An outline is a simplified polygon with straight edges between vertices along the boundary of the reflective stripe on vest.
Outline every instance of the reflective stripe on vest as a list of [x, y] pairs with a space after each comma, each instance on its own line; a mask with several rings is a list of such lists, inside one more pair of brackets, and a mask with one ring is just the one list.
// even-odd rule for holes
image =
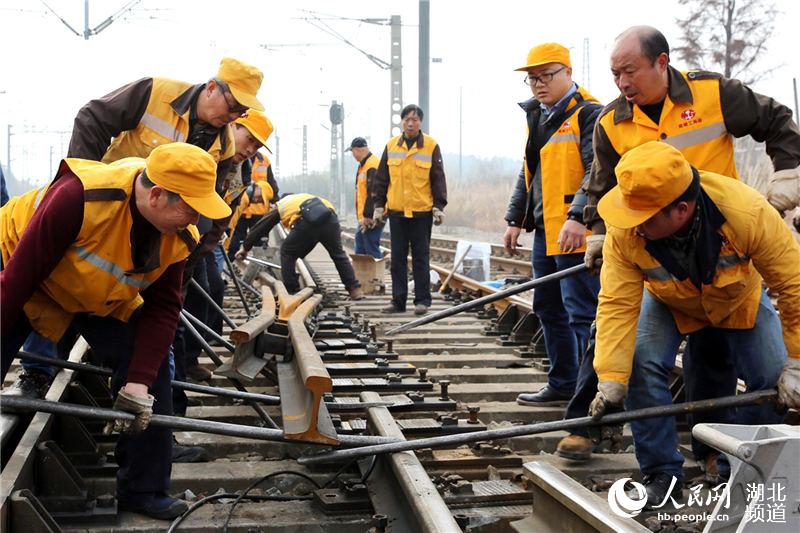
[[96, 267], [107, 272], [116, 278], [119, 282], [139, 289], [143, 289], [149, 286], [151, 282], [145, 279], [138, 280], [130, 278], [126, 276], [124, 268], [95, 254], [80, 246], [73, 245], [76, 255], [80, 258], [90, 263]]
[[386, 207], [387, 212], [403, 213], [404, 217], [409, 218], [413, 217], [415, 212], [430, 212], [433, 207], [433, 201], [430, 180], [430, 172], [432, 165], [432, 155], [437, 145], [436, 140], [425, 134], [421, 134], [423, 144], [421, 148], [415, 142], [410, 148], [406, 145], [402, 135], [395, 136], [386, 144], [387, 162], [389, 177]]
[[146, 126], [164, 137], [170, 138], [177, 142], [184, 142], [186, 138], [183, 132], [176, 129], [170, 124], [146, 111], [140, 120], [140, 124]]

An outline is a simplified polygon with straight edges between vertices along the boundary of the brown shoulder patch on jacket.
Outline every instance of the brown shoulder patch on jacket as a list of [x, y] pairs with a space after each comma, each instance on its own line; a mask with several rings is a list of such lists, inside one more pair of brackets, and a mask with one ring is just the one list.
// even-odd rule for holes
[[183, 240], [190, 252], [190, 253], [194, 251], [198, 244], [195, 240], [191, 233], [188, 229], [184, 229], [178, 232], [178, 236]]
[[113, 188], [101, 188], [97, 189], [84, 190], [84, 202], [101, 201], [125, 201], [128, 197], [123, 189]]

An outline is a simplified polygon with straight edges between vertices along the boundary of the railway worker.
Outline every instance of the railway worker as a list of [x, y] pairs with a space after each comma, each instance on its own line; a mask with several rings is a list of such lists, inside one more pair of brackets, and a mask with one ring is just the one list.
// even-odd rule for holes
[[[615, 170], [618, 184], [598, 202], [599, 213], [607, 225], [597, 319], [597, 332], [594, 365], [599, 379], [598, 391], [589, 411], [593, 417], [600, 417], [610, 405], [638, 409], [670, 404], [672, 400], [668, 379], [680, 344], [687, 333], [690, 349], [683, 355], [683, 374], [687, 398], [695, 398], [694, 390], [714, 384], [719, 396], [735, 395], [739, 376], [750, 391], [778, 388], [779, 400], [788, 407], [800, 408], [800, 246], [779, 214], [760, 193], [737, 180], [693, 167], [679, 150], [666, 143], [651, 141], [625, 152]], [[631, 422], [637, 460], [643, 474], [649, 502], [663, 502], [674, 476], [678, 481], [673, 492], [680, 493], [683, 472], [674, 419], [650, 419]], [[723, 423], [752, 424], [779, 423], [781, 418], [770, 404], [725, 412]], [[720, 372], [701, 363], [710, 351], [718, 353], [734, 370]], [[778, 293], [778, 316], [761, 282]]]
[[296, 261], [305, 257], [319, 242], [323, 245], [335, 265], [344, 286], [353, 300], [358, 300], [364, 297], [351, 263], [341, 243], [341, 230], [338, 218], [331, 203], [326, 199], [311, 194], [301, 193], [284, 195], [277, 203], [276, 208], [268, 213], [252, 227], [236, 255], [240, 259], [244, 259], [257, 241], [266, 235], [279, 223], [290, 231], [280, 247], [282, 281], [290, 294], [300, 290], [298, 275], [295, 271]]
[[[208, 151], [215, 158], [218, 192], [222, 193], [223, 181], [233, 163], [235, 149], [229, 124], [250, 108], [263, 110], [256, 96], [264, 75], [257, 68], [232, 58], [223, 58], [216, 75], [205, 83], [197, 84], [163, 78], [149, 77], [132, 82], [100, 98], [90, 101], [80, 109], [75, 119], [67, 157], [101, 161], [108, 163], [127, 157], [147, 157], [156, 146], [182, 140]], [[202, 218], [198, 226], [204, 236], [189, 260], [190, 268], [201, 285], [208, 288], [206, 269], [200, 258], [218, 243], [228, 221], [212, 221]], [[45, 365], [24, 362], [24, 371], [13, 387], [19, 394], [41, 398], [55, 372], [55, 368]], [[25, 345], [25, 350], [56, 358], [56, 347], [35, 332]], [[193, 306], [190, 298], [188, 309], [192, 314], [204, 314], [205, 302]], [[192, 366], [197, 378], [208, 377], [207, 371], [198, 366]]]
[[168, 428], [147, 427], [152, 413], [172, 414], [171, 385], [168, 355], [181, 308], [181, 287], [185, 260], [200, 238], [195, 225], [200, 214], [218, 220], [231, 212], [215, 191], [216, 163], [212, 156], [198, 147], [183, 143], [173, 143], [155, 148], [146, 159], [129, 158], [110, 164], [71, 158], [63, 160], [51, 184], [15, 198], [0, 210], [0, 246], [4, 268], [0, 274], [0, 298], [2, 302], [2, 375], [6, 373], [20, 346], [32, 330], [56, 343], [70, 325], [80, 333], [103, 362], [115, 370], [111, 388], [116, 397], [114, 408], [137, 415], [134, 422], [117, 421], [116, 427], [122, 431], [116, 449], [119, 507], [164, 519], [172, 519], [188, 509], [185, 502], [169, 497], [172, 433]]
[[374, 207], [373, 186], [375, 176], [380, 160], [370, 151], [367, 141], [361, 137], [356, 137], [351, 142], [350, 147], [345, 150], [351, 152], [358, 165], [355, 184], [356, 193], [355, 198], [355, 204], [358, 227], [356, 233], [354, 250], [356, 254], [366, 254], [378, 259], [383, 257], [380, 247], [381, 236], [383, 231], [384, 223], [376, 224], [373, 218]]
[[[592, 161], [592, 130], [602, 106], [587, 90], [573, 82], [569, 50], [558, 43], [544, 43], [530, 49], [525, 65], [514, 70], [526, 72], [525, 81], [534, 96], [519, 104], [526, 114], [528, 129], [523, 166], [510, 199], [505, 219], [508, 226], [504, 236], [506, 252], [517, 255], [518, 238], [522, 230], [534, 231], [532, 262], [534, 277], [539, 278], [582, 263], [587, 231], [583, 224], [582, 213], [586, 199], [580, 187], [587, 180]], [[585, 272], [535, 290], [533, 308], [541, 323], [550, 365], [547, 384], [538, 392], [521, 394], [516, 399], [518, 404], [537, 406], [569, 401], [575, 390], [580, 355], [585, 351], [591, 324], [595, 318], [599, 280]]]
[[[627, 30], [618, 37], [611, 54], [611, 70], [621, 95], [602, 111], [594, 132], [595, 155], [589, 181], [586, 187], [588, 200], [584, 212], [584, 221], [593, 234], [587, 238], [586, 264], [596, 272], [602, 257], [605, 227], [596, 207], [599, 199], [616, 184], [614, 169], [625, 152], [648, 141], [660, 140], [678, 148], [694, 167], [738, 179], [734, 156], [733, 137], [749, 136], [765, 143], [775, 171], [770, 180], [767, 195], [769, 202], [780, 211], [791, 209], [797, 203], [800, 184], [800, 132], [792, 119], [792, 110], [768, 97], [756, 93], [738, 80], [725, 78], [716, 73], [701, 71], [681, 72], [670, 65], [669, 46], [664, 35], [653, 27], [637, 26]], [[567, 418], [584, 417], [597, 388], [590, 353], [579, 370], [577, 391], [567, 410]], [[558, 453], [565, 450], [574, 458], [588, 458], [593, 445], [584, 432], [560, 443]], [[713, 478], [715, 452], [706, 446], [693, 441], [696, 456]], [[695, 420], [713, 420], [717, 413], [695, 416]], [[705, 387], [704, 392], [714, 395], [712, 387]]]
[[[248, 231], [269, 209], [273, 199], [278, 197], [278, 187], [269, 158], [257, 149], [266, 146], [266, 142], [273, 130], [272, 122], [262, 113], [250, 111], [245, 117], [238, 119], [234, 126], [234, 135], [236, 139], [237, 155], [234, 168], [229, 175], [230, 185], [226, 197], [234, 211], [229, 228], [231, 235], [228, 245], [228, 257], [233, 260], [236, 252]], [[239, 145], [247, 146], [248, 150], [239, 154]]]
[[441, 225], [444, 220], [444, 209], [447, 203], [446, 179], [439, 145], [433, 138], [421, 131], [424, 114], [419, 106], [412, 104], [404, 107], [401, 113], [403, 132], [388, 141], [382, 155], [374, 180], [374, 201], [373, 222], [380, 226], [388, 217], [391, 234], [391, 255], [392, 303], [381, 311], [387, 313], [405, 312], [408, 294], [407, 259], [410, 247], [414, 285], [414, 315], [424, 315], [431, 304], [430, 281], [430, 242], [432, 225]]

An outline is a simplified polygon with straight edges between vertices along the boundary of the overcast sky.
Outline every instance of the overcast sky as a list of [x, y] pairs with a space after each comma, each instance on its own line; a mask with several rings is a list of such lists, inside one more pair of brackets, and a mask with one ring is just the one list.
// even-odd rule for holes
[[[326, 170], [329, 150], [328, 107], [333, 99], [345, 103], [345, 139], [358, 135], [368, 137], [374, 152], [380, 152], [389, 135], [389, 72], [373, 64], [364, 55], [302, 20], [308, 10], [348, 19], [403, 17], [403, 104], [416, 102], [418, 94], [418, 2], [307, 0], [292, 1], [240, 0], [142, 0], [126, 15], [89, 40], [77, 37], [37, 0], [0, 0], [0, 66], [0, 161], [6, 163], [7, 124], [12, 124], [11, 168], [18, 176], [42, 183], [49, 179], [51, 145], [55, 161], [65, 154], [74, 115], [83, 103], [143, 76], [164, 76], [199, 83], [214, 75], [221, 57], [230, 55], [257, 65], [265, 74], [260, 96], [280, 138], [280, 174], [300, 173], [303, 124], [308, 125], [310, 170]], [[431, 65], [430, 131], [447, 153], [459, 152], [459, 91], [463, 92], [463, 154], [521, 158], [525, 134], [525, 119], [515, 103], [531, 96], [519, 73], [511, 70], [524, 62], [529, 47], [547, 41], [558, 41], [571, 49], [575, 80], [606, 104], [618, 94], [608, 70], [608, 56], [615, 36], [631, 24], [652, 24], [663, 31], [673, 47], [679, 45], [679, 32], [673, 21], [681, 9], [676, 0], [604, 1], [574, 0], [570, 2], [431, 0], [431, 56], [442, 60]], [[800, 22], [800, 2], [785, 0], [777, 2], [781, 11], [763, 66], [783, 65], [753, 87], [794, 108], [792, 77], [800, 77], [796, 37]], [[389, 27], [362, 23], [354, 20], [325, 20], [327, 24], [366, 52], [389, 60]], [[83, 0], [48, 0], [49, 6], [79, 31], [83, 31]], [[125, 4], [127, 0], [90, 0], [89, 26], [94, 27]], [[583, 48], [586, 37], [590, 46], [590, 80], [583, 80]], [[673, 65], [682, 69], [680, 61], [673, 57]]]

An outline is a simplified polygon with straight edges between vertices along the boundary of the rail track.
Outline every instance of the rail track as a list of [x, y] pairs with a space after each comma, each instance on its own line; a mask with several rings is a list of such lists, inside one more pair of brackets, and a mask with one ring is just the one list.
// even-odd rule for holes
[[[571, 463], [552, 454], [563, 431], [443, 449], [403, 452], [348, 464], [302, 466], [296, 457], [363, 434], [405, 440], [562, 418], [563, 406], [528, 408], [515, 403], [518, 393], [536, 391], [546, 383], [547, 365], [538, 325], [527, 295], [496, 302], [493, 308], [460, 315], [386, 339], [381, 333], [413, 318], [413, 314], [381, 315], [388, 298], [373, 294], [358, 302], [350, 301], [327, 254], [318, 246], [299, 268], [305, 289], [296, 295], [286, 295], [277, 271], [257, 270], [254, 262], [244, 273], [244, 295], [255, 316], [249, 320], [236, 289], [229, 283], [224, 306], [236, 329], [226, 325], [224, 336], [236, 342], [234, 354], [224, 346], [210, 347], [200, 364], [215, 370], [219, 358], [226, 362], [209, 384], [232, 389], [230, 378], [238, 379], [250, 393], [280, 397], [280, 405], [259, 404], [257, 408], [239, 399], [190, 392], [189, 419], [264, 427], [263, 412], [283, 429], [284, 443], [182, 430], [175, 433], [178, 443], [205, 446], [211, 462], [173, 465], [172, 490], [198, 506], [175, 530], [188, 532], [317, 531], [647, 531], [641, 524], [612, 515], [604, 494], [612, 480], [637, 470], [627, 427], [621, 453], [599, 453], [591, 463]], [[102, 422], [42, 413], [2, 417], [3, 467], [0, 476], [0, 528], [6, 531], [164, 531], [170, 524], [116, 509], [113, 449], [114, 437], [101, 434]], [[101, 407], [112, 406], [106, 378], [80, 371], [61, 370], [45, 399]], [[447, 297], [435, 294], [432, 311], [497, 290], [456, 274]], [[501, 257], [501, 247], [493, 247], [492, 273], [530, 275], [529, 260]], [[447, 275], [455, 253], [455, 240], [435, 239], [432, 250], [441, 278]], [[86, 345], [79, 341], [71, 352], [70, 361], [91, 361]], [[697, 464], [687, 459], [687, 478], [698, 473]], [[255, 499], [236, 499], [246, 490]], [[14, 380], [15, 364], [5, 384]], [[688, 446], [688, 433], [683, 432], [681, 441]]]

